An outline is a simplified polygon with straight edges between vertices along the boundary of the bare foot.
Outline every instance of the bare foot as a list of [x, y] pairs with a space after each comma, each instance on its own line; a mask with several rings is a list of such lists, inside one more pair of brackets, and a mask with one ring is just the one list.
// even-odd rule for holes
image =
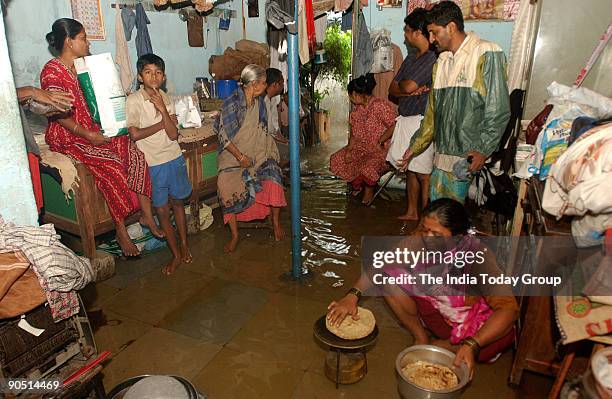
[[140, 255], [140, 252], [135, 244], [131, 240], [127, 232], [123, 234], [118, 231], [116, 237], [117, 242], [121, 249], [124, 256], [129, 257], [135, 257]]
[[148, 228], [155, 237], [160, 238], [164, 238], [165, 234], [161, 228], [157, 225], [152, 217], [141, 216], [141, 217], [138, 222]]
[[191, 253], [187, 244], [185, 243], [186, 244], [181, 244], [181, 250], [182, 262], [188, 264], [193, 262], [193, 257]]
[[417, 214], [415, 214], [407, 213], [397, 217], [397, 219], [405, 221], [415, 221], [419, 220], [419, 218]]
[[285, 234], [285, 233], [281, 226], [280, 225], [278, 226], [274, 226], [274, 237], [276, 242], [280, 241], [284, 238]]
[[230, 242], [226, 243], [224, 246], [224, 251], [227, 253], [231, 253], [235, 251], [238, 244], [238, 238], [236, 237], [237, 238], [232, 238]]
[[173, 257], [171, 261], [166, 266], [162, 268], [162, 272], [163, 274], [168, 276], [173, 274], [181, 263], [181, 259], [178, 257]]

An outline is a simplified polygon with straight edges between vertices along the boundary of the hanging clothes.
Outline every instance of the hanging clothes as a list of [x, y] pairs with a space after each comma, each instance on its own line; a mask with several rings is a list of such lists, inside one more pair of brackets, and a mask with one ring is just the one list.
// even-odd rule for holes
[[150, 22], [143, 7], [140, 2], [136, 7], [136, 27], [137, 31], [136, 40], [137, 55], [139, 57], [145, 54], [149, 54], [153, 53], [152, 46], [147, 26]]
[[307, 33], [308, 45], [311, 58], [314, 55], [316, 47], [315, 26], [314, 22], [313, 1], [305, 1], [305, 13]]
[[198, 12], [188, 12], [187, 22], [188, 42], [190, 47], [204, 47], [205, 44], [204, 39], [204, 32], [203, 19]]
[[363, 13], [359, 11], [358, 29], [355, 48], [353, 54], [353, 78], [357, 78], [370, 72], [374, 58], [373, 55], [373, 48], [370, 36]]
[[328, 23], [327, 17], [327, 13], [323, 13], [315, 17], [314, 23], [315, 27], [315, 35], [317, 43], [324, 43], [326, 36], [326, 31]]
[[270, 46], [270, 68], [275, 68], [281, 71], [282, 75], [283, 75], [285, 87], [288, 87], [288, 71], [287, 54], [280, 54], [277, 48]]
[[281, 43], [287, 40], [287, 31], [285, 27], [285, 23], [293, 21], [294, 19], [295, 8], [293, 0], [267, 0], [265, 8], [266, 12], [266, 19], [268, 23], [267, 36], [267, 43], [272, 47], [278, 48]]
[[130, 42], [131, 38], [132, 32], [136, 24], [136, 16], [132, 10], [124, 6], [121, 10], [121, 16], [124, 30], [125, 40]]
[[534, 32], [534, 27], [536, 24], [534, 16], [536, 12], [536, 5], [527, 0], [522, 0], [520, 4], [518, 14], [514, 24], [508, 63], [508, 88], [511, 93], [515, 89], [525, 90], [527, 85], [528, 60], [531, 47], [532, 36]]
[[131, 90], [132, 83], [134, 80], [134, 74], [132, 73], [131, 64], [127, 43], [125, 37], [124, 26], [122, 22], [121, 14], [120, 10], [116, 7], [115, 28], [116, 46], [115, 57], [115, 61], [118, 66], [122, 88], [128, 94]]
[[301, 64], [307, 64], [310, 60], [309, 42], [308, 37], [307, 24], [306, 9], [305, 0], [299, 0], [298, 11], [298, 48], [299, 56]]

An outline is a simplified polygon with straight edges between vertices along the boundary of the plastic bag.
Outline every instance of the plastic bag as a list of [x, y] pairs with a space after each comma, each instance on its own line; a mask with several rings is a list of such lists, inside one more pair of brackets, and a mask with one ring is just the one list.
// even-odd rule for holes
[[202, 126], [201, 118], [198, 109], [194, 104], [192, 97], [189, 94], [184, 96], [178, 96], [173, 98], [174, 103], [177, 117], [180, 128], [197, 128]]
[[612, 100], [586, 88], [573, 88], [554, 82], [547, 88], [549, 95], [548, 103], [554, 106], [548, 117], [545, 127], [539, 134], [535, 144], [536, 152], [533, 164], [529, 165], [530, 173], [539, 174], [541, 180], [546, 179], [551, 167], [564, 152], [567, 148], [572, 124], [577, 117], [586, 116], [598, 119], [606, 118], [612, 115]]
[[127, 133], [126, 115], [125, 111], [126, 105], [126, 97], [120, 80], [118, 71], [110, 53], [103, 53], [75, 59], [74, 64], [82, 90], [94, 121], [101, 125], [104, 136], [111, 137]]
[[394, 64], [392, 43], [391, 38], [391, 32], [385, 29], [380, 29], [382, 30], [373, 31], [370, 36], [372, 42], [374, 58], [371, 73], [381, 73], [391, 71], [393, 71]]

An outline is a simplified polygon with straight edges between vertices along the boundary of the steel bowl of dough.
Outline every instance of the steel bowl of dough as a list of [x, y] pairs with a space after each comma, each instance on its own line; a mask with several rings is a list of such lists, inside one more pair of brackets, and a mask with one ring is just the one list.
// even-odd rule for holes
[[460, 397], [470, 380], [468, 367], [465, 363], [458, 367], [453, 366], [455, 354], [445, 349], [430, 345], [415, 345], [405, 349], [396, 357], [396, 371], [398, 375], [398, 390], [404, 399], [452, 399]]

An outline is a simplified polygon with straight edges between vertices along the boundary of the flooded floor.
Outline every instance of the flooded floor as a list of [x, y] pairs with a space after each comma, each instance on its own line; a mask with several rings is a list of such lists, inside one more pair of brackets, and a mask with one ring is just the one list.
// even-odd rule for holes
[[[198, 389], [212, 399], [230, 399], [399, 398], [394, 368], [396, 355], [412, 343], [412, 336], [399, 325], [381, 298], [367, 298], [362, 305], [374, 312], [380, 332], [378, 341], [367, 353], [368, 373], [360, 382], [337, 389], [325, 376], [324, 365], [327, 350], [313, 339], [313, 323], [324, 314], [330, 301], [342, 297], [360, 274], [360, 240], [363, 235], [391, 235], [399, 233], [403, 225], [394, 218], [404, 210], [403, 198], [393, 201], [377, 198], [374, 208], [365, 208], [345, 196], [345, 183], [330, 176], [327, 168], [329, 155], [346, 143], [346, 130], [341, 123], [335, 123], [330, 142], [304, 150], [304, 176], [302, 184], [302, 266], [309, 276], [298, 283], [283, 278], [291, 269], [290, 240], [274, 243], [268, 230], [241, 230], [241, 241], [235, 254], [225, 255], [222, 248], [230, 233], [222, 224], [219, 211], [215, 210], [215, 224], [189, 239], [195, 261], [189, 265], [182, 265], [172, 277], [166, 277], [159, 271], [171, 256], [164, 251], [133, 261], [118, 261], [116, 275], [109, 280], [88, 286], [83, 293], [94, 328], [98, 350], [111, 350], [113, 355], [103, 371], [106, 390], [130, 377], [145, 374], [163, 374], [180, 375], [192, 381]], [[511, 390], [506, 383], [513, 357], [510, 350], [494, 364], [478, 366], [474, 380], [462, 398], [545, 398], [552, 381], [525, 372], [521, 389]], [[288, 208], [282, 214], [285, 230], [290, 233]]]

